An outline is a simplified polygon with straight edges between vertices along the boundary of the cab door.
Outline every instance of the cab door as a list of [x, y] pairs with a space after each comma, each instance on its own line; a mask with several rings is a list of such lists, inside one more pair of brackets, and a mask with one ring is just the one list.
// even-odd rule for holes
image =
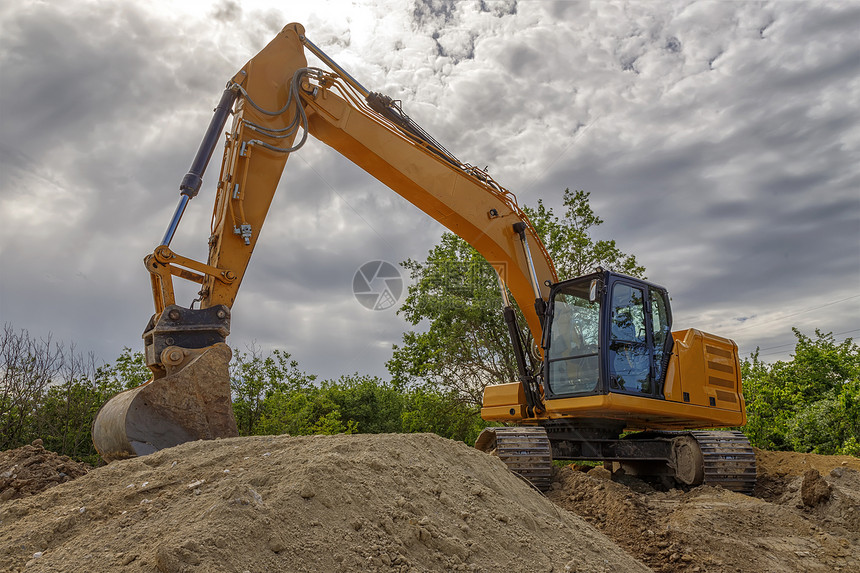
[[609, 275], [606, 309], [604, 316], [604, 344], [607, 351], [604, 364], [609, 392], [615, 392], [650, 396], [662, 398], [666, 367], [672, 350], [671, 315], [667, 292], [663, 288], [625, 276]]
[[608, 316], [607, 321], [607, 365], [609, 392], [654, 395], [653, 375], [653, 338], [651, 334], [650, 321], [646, 306], [648, 286], [624, 280], [617, 280], [612, 282], [607, 305]]

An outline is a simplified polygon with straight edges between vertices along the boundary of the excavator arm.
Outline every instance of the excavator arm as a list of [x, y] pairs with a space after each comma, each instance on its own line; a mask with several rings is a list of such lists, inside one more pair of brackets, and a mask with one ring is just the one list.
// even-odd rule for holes
[[[310, 134], [329, 145], [471, 245], [492, 264], [524, 313], [535, 340], [540, 340], [542, 329], [539, 316], [534, 307], [536, 299], [546, 299], [549, 290], [544, 281], [557, 281], [554, 267], [542, 243], [512, 194], [494, 182], [488, 174], [437, 151], [432, 145], [396, 128], [384, 118], [356, 99], [351, 99], [347, 86], [333, 76], [326, 75], [321, 79], [324, 87], [305, 97]], [[524, 230], [529, 251], [525, 249], [515, 226]]]
[[[520, 307], [535, 341], [541, 341], [544, 304], [550, 293], [546, 282], [557, 283], [556, 273], [548, 253], [512, 193], [500, 186], [485, 171], [459, 161], [412, 121], [391, 98], [366, 90], [305, 37], [301, 24], [289, 24], [229, 81], [191, 168], [180, 186], [180, 201], [161, 243], [144, 261], [151, 275], [155, 312], [144, 333], [147, 363], [154, 377], [144, 385], [114, 396], [99, 412], [93, 426], [94, 445], [106, 460], [144, 454], [190, 440], [232, 436], [237, 434], [230, 404], [228, 336], [230, 313], [288, 157], [302, 145], [309, 134], [327, 144], [472, 245], [497, 271], [506, 304], [508, 289]], [[234, 118], [225, 145], [212, 220], [207, 263], [198, 262], [173, 252], [169, 247], [186, 207], [201, 187], [202, 176], [230, 113]], [[173, 276], [201, 284], [197, 308], [184, 308], [175, 303]], [[523, 348], [517, 348], [521, 377], [531, 404], [540, 410], [539, 390], [528, 378], [522, 359]], [[322, 59], [333, 71], [307, 67], [306, 48]], [[505, 313], [516, 347], [514, 313], [508, 303]]]

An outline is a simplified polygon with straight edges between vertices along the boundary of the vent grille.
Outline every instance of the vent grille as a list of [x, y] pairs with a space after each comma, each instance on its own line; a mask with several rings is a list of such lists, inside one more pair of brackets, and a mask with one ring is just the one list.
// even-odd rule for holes
[[728, 380], [711, 376], [708, 378], [708, 382], [710, 385], [719, 386], [731, 389], [735, 389], [735, 384], [734, 380]]
[[724, 358], [733, 358], [732, 352], [710, 345], [706, 345], [705, 348], [708, 353]]
[[713, 361], [708, 361], [708, 366], [710, 369], [731, 374], [734, 374], [735, 370], [733, 366]]
[[716, 390], [716, 396], [719, 400], [733, 403], [737, 403], [737, 396], [733, 393], [727, 392], [720, 390]]

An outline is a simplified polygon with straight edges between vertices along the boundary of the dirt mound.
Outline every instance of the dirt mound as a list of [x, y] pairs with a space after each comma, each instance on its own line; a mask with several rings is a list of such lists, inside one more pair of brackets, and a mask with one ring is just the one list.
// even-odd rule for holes
[[846, 468], [860, 471], [860, 458], [849, 456], [829, 456], [814, 454], [791, 452], [776, 452], [756, 449], [757, 473], [756, 497], [768, 500], [775, 500], [784, 494], [788, 486], [797, 476], [801, 476], [811, 469], [825, 475], [835, 468]]
[[66, 456], [61, 456], [53, 452], [45, 450], [41, 440], [36, 440], [30, 445], [0, 453], [0, 502], [36, 494], [48, 488], [70, 481], [87, 473], [89, 466], [72, 460]]
[[860, 458], [849, 456], [831, 456], [808, 453], [771, 451], [755, 449], [757, 466], [760, 473], [771, 474], [783, 474], [795, 476], [804, 474], [808, 469], [815, 469], [824, 475], [837, 467], [844, 467], [860, 471]]
[[576, 515], [562, 510], [506, 470], [499, 460], [459, 443], [426, 434], [287, 437], [258, 437], [190, 443], [149, 456], [114, 463], [32, 497], [4, 502], [0, 507], [0, 570], [53, 571], [356, 571], [419, 572], [428, 571], [631, 572], [648, 570]]
[[707, 486], [686, 490], [657, 491], [643, 481], [622, 477], [617, 483], [601, 466], [584, 472], [572, 466], [557, 470], [548, 501], [508, 472], [497, 459], [455, 442], [430, 435], [365, 435], [361, 436], [262, 437], [190, 443], [143, 458], [123, 461], [85, 473], [87, 467], [33, 445], [0, 454], [0, 520], [0, 570], [53, 571], [374, 571], [397, 572], [448, 571], [647, 571], [642, 562], [659, 572], [760, 573], [790, 571], [860, 571], [860, 458], [757, 451], [758, 481], [754, 498]]
[[610, 480], [610, 473], [598, 467], [586, 473], [569, 466], [558, 471], [549, 498], [561, 506], [582, 516], [655, 571], [678, 572], [753, 573], [795, 571], [860, 571], [860, 471], [860, 459], [820, 456], [792, 453], [759, 452], [758, 479], [777, 488], [764, 488], [764, 499], [750, 497], [713, 487], [703, 486], [687, 491], [673, 490], [661, 492], [638, 480], [625, 478], [619, 483]]

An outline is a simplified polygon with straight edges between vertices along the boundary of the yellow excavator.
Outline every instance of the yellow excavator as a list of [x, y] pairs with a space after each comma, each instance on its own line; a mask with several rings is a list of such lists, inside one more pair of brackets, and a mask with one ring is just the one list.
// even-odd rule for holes
[[[496, 454], [512, 469], [545, 491], [550, 485], [552, 460], [602, 460], [616, 471], [691, 484], [712, 483], [750, 494], [755, 482], [755, 456], [746, 438], [737, 431], [702, 431], [706, 428], [741, 426], [746, 421], [737, 348], [733, 341], [693, 329], [673, 332], [668, 292], [657, 284], [601, 269], [587, 276], [559, 282], [551, 257], [513, 195], [485, 172], [456, 158], [405, 114], [397, 101], [366, 89], [307, 38], [301, 24], [289, 24], [228, 82], [189, 171], [180, 184], [180, 200], [161, 243], [144, 260], [150, 273], [155, 312], [144, 331], [146, 361], [154, 376], [146, 384], [116, 395], [101, 408], [93, 424], [94, 445], [106, 461], [146, 454], [192, 440], [238, 436], [231, 405], [228, 337], [231, 310], [289, 154], [298, 150], [310, 135], [327, 144], [472, 245], [496, 270], [519, 375], [516, 383], [486, 386], [481, 417], [507, 425], [482, 432], [475, 447]], [[216, 193], [206, 264], [175, 253], [169, 247], [189, 201], [198, 194], [206, 168], [231, 114]], [[175, 304], [174, 277], [200, 284], [199, 296], [188, 308]], [[533, 342], [525, 341], [512, 301], [520, 308]], [[317, 56], [329, 70], [307, 66], [306, 50]]]

